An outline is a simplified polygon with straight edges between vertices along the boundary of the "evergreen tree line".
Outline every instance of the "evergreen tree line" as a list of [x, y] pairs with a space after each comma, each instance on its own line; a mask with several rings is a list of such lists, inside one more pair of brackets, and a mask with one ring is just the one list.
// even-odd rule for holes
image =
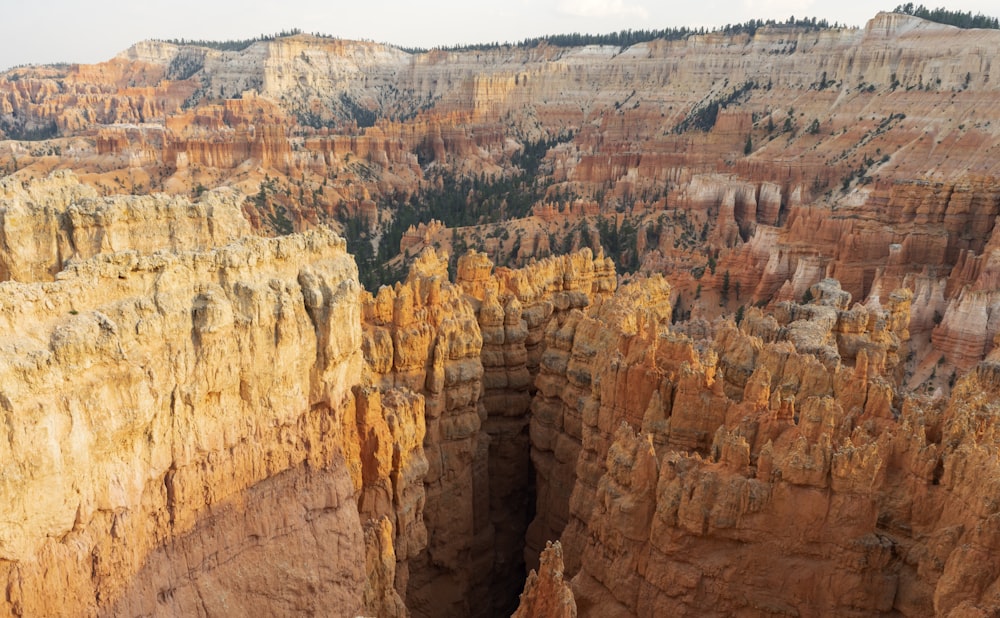
[[819, 31], [831, 27], [826, 19], [808, 18], [798, 19], [791, 15], [786, 21], [752, 19], [744, 23], [730, 24], [712, 29], [680, 27], [660, 29], [628, 29], [606, 34], [571, 33], [528, 38], [516, 43], [496, 42], [477, 44], [448, 46], [436, 48], [446, 51], [486, 51], [504, 48], [535, 48], [543, 44], [558, 47], [576, 47], [588, 45], [598, 45], [617, 46], [623, 49], [639, 43], [657, 40], [682, 40], [692, 35], [718, 33], [729, 35], [744, 34], [755, 35], [758, 29], [765, 27], [787, 26]]
[[16, 117], [9, 116], [5, 117], [0, 117], [0, 139], [5, 139], [23, 141], [40, 141], [58, 137], [60, 134], [58, 126], [54, 120], [46, 120], [37, 125], [28, 125], [26, 121], [20, 120]]
[[304, 33], [301, 29], [294, 28], [290, 30], [283, 30], [274, 34], [262, 34], [254, 38], [220, 41], [188, 39], [183, 38], [177, 39], [167, 39], [160, 41], [181, 46], [186, 46], [203, 47], [223, 51], [241, 51], [258, 42], [273, 41], [280, 38], [288, 37]]
[[615, 263], [616, 271], [620, 274], [632, 273], [639, 269], [640, 263], [637, 246], [638, 230], [633, 221], [624, 216], [619, 226], [614, 218], [606, 218], [602, 216], [597, 221], [596, 226], [600, 237], [600, 241], [606, 255], [612, 258]]
[[[759, 28], [782, 26], [818, 30], [830, 28], [829, 21], [815, 17], [798, 19], [792, 16], [783, 21], [758, 19], [709, 29], [703, 28], [678, 27], [659, 29], [626, 29], [616, 32], [601, 34], [578, 33], [560, 34], [528, 38], [516, 43], [496, 42], [434, 47], [444, 51], [488, 51], [503, 48], [523, 48], [532, 49], [544, 44], [557, 47], [576, 47], [588, 45], [599, 45], [616, 46], [624, 49], [635, 44], [657, 40], [682, 40], [692, 35], [718, 33], [729, 35], [744, 34], [754, 35]], [[222, 41], [179, 38], [158, 40], [177, 45], [202, 47], [225, 51], [242, 51], [255, 43], [270, 41], [304, 33], [298, 27], [272, 34], [261, 34], [254, 38], [226, 40]], [[421, 47], [396, 47], [401, 50], [413, 54], [426, 53], [430, 49]], [[922, 5], [917, 9], [931, 14], [946, 13], [964, 17], [965, 14], [938, 9], [929, 13]], [[311, 35], [321, 38], [338, 38], [331, 35], [316, 32]], [[898, 6], [895, 12], [902, 12], [905, 7], [913, 8], [911, 4]], [[962, 27], [999, 27], [995, 25], [971, 25]], [[928, 19], [940, 20], [917, 14]]]
[[[348, 251], [356, 257], [361, 284], [374, 293], [380, 286], [394, 283], [405, 275], [405, 269], [394, 270], [386, 264], [398, 253], [401, 238], [409, 227], [437, 219], [449, 228], [489, 224], [527, 216], [534, 204], [544, 196], [545, 188], [537, 179], [542, 160], [549, 149], [557, 144], [571, 139], [571, 134], [551, 139], [527, 143], [511, 160], [519, 171], [507, 177], [458, 176], [448, 171], [440, 171], [429, 179], [426, 190], [408, 196], [397, 193], [381, 198], [378, 210], [393, 212], [393, 220], [382, 229], [377, 249], [372, 246], [372, 237], [360, 215], [342, 217]], [[459, 242], [450, 258], [454, 263], [463, 251]]]
[[930, 9], [923, 5], [916, 6], [912, 2], [899, 5], [892, 12], [918, 17], [927, 20], [966, 29], [976, 28], [995, 29], [1000, 29], [1000, 18], [984, 16], [981, 12], [974, 15], [970, 12], [952, 11], [942, 7]]

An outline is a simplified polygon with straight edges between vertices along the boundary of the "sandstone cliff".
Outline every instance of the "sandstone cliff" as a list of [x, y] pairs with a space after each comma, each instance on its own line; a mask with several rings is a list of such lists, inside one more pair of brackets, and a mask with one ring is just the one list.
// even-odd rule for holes
[[[233, 610], [289, 614], [334, 606], [362, 608], [365, 544], [343, 448], [346, 425], [354, 410], [350, 385], [361, 379], [360, 325], [355, 266], [337, 237], [321, 232], [269, 241], [254, 238], [220, 249], [169, 254], [113, 253], [72, 264], [51, 283], [3, 284], [4, 400], [5, 415], [2, 556], [8, 614], [33, 615], [208, 613]], [[339, 546], [342, 559], [330, 561], [323, 546]], [[253, 591], [272, 589], [266, 598]]]
[[527, 423], [533, 374], [537, 369], [545, 325], [573, 307], [584, 307], [614, 290], [613, 267], [602, 257], [595, 259], [589, 251], [543, 262], [525, 271], [494, 271], [484, 254], [471, 253], [461, 258], [455, 283], [448, 282], [446, 261], [429, 249], [418, 258], [406, 281], [363, 300], [364, 334], [363, 348], [373, 383], [383, 388], [404, 387], [421, 394], [425, 402], [427, 430], [424, 447], [430, 465], [423, 479], [426, 501], [423, 520], [427, 529], [427, 550], [400, 559], [398, 588], [406, 590], [407, 607], [416, 615], [494, 615], [508, 612], [524, 577], [522, 546], [532, 496]]
[[[988, 615], [998, 612], [995, 526], [997, 350], [1000, 327], [996, 84], [988, 77], [1000, 34], [961, 30], [882, 13], [861, 30], [780, 26], [615, 47], [520, 47], [411, 54], [387, 46], [300, 35], [265, 41], [232, 52], [146, 41], [100, 66], [24, 67], [0, 76], [0, 132], [0, 213], [0, 403], [5, 415], [0, 444], [0, 572], [4, 615], [508, 615], [530, 569], [520, 615]], [[491, 212], [457, 231], [425, 217], [396, 237], [389, 234], [449, 174], [474, 179], [469, 208], [515, 177], [535, 191], [517, 223]], [[372, 247], [391, 238], [412, 261], [404, 282], [364, 293], [347, 246], [323, 224], [362, 227]], [[433, 248], [460, 242], [487, 250], [449, 260]], [[493, 265], [491, 257], [528, 265], [519, 271]], [[643, 275], [618, 278], [614, 262]], [[506, 193], [499, 213], [524, 195]]]
[[[1000, 43], [995, 30], [961, 30], [903, 15], [880, 13], [861, 29], [777, 25], [730, 35], [716, 33], [640, 43], [629, 48], [540, 46], [411, 54], [388, 46], [301, 35], [261, 41], [237, 52], [145, 41], [101, 65], [17, 69], [0, 78], [0, 125], [9, 137], [51, 139], [0, 143], [0, 167], [23, 178], [71, 167], [101, 194], [160, 190], [179, 194], [224, 184], [252, 197], [245, 205], [253, 226], [287, 232], [350, 216], [363, 216], [376, 232], [396, 216], [381, 198], [426, 191], [431, 167], [488, 178], [514, 172], [512, 156], [538, 140], [559, 136], [570, 141], [550, 147], [541, 176], [550, 187], [534, 207], [537, 217], [516, 256], [523, 263], [563, 248], [596, 247], [593, 222], [598, 213], [622, 212], [639, 231], [632, 257], [650, 272], [669, 273], [687, 311], [698, 286], [713, 301], [721, 292], [726, 271], [739, 290], [722, 303], [730, 313], [740, 304], [800, 299], [808, 287], [829, 275], [860, 301], [906, 286], [916, 294], [945, 284], [942, 300], [916, 323], [922, 351], [946, 358], [942, 373], [967, 370], [991, 349], [997, 321], [989, 318], [997, 302], [976, 290], [994, 281], [991, 240], [1000, 202], [995, 184], [996, 86], [989, 78], [989, 64]], [[720, 311], [704, 301], [694, 312], [711, 320]], [[566, 225], [589, 216], [590, 232]]]
[[[991, 405], [993, 361], [986, 361], [958, 384], [950, 400], [897, 395], [899, 355], [908, 336], [909, 293], [896, 293], [886, 309], [848, 308], [849, 297], [832, 281], [813, 288], [814, 305], [783, 304], [771, 317], [752, 309], [738, 327], [724, 323], [709, 341], [700, 342], [670, 332], [664, 320], [652, 316], [627, 293], [592, 309], [563, 334], [569, 362], [551, 356], [538, 379], [576, 389], [576, 396], [562, 397], [563, 418], [582, 417], [582, 423], [555, 432], [555, 440], [582, 440], [583, 447], [562, 482], [573, 484], [565, 530], [561, 531], [562, 550], [579, 614], [636, 616], [740, 613], [958, 615], [997, 611], [991, 591], [999, 575], [969, 556], [994, 543], [987, 510], [965, 506], [970, 485], [992, 476], [992, 463], [969, 475], [981, 453], [991, 451], [989, 422], [981, 424]], [[565, 507], [544, 503], [540, 492], [539, 518]]]
[[251, 229], [239, 210], [243, 197], [232, 191], [221, 190], [204, 194], [196, 203], [180, 198], [163, 195], [102, 198], [90, 187], [83, 184], [70, 172], [60, 172], [43, 179], [32, 181], [25, 185], [13, 179], [0, 180], [0, 234], [0, 279], [26, 282], [50, 280], [62, 270], [66, 262], [84, 260], [96, 255], [130, 251], [146, 254], [162, 251], [172, 252], [205, 250], [227, 244], [249, 234]]
[[5, 583], [3, 615], [185, 615], [239, 612], [248, 615], [407, 615], [397, 586], [396, 562], [420, 551], [428, 542], [422, 514], [426, 470], [424, 400], [407, 389], [365, 387], [357, 268], [340, 238], [326, 229], [277, 239], [237, 238], [249, 229], [234, 200], [207, 195], [197, 204], [166, 197], [99, 198], [64, 174], [23, 188], [7, 183], [3, 232], [7, 239], [24, 239], [23, 228], [55, 231], [45, 242], [77, 250], [65, 263], [20, 247], [9, 253], [12, 274], [44, 281], [1, 283], [3, 340], [4, 474], [0, 565]]

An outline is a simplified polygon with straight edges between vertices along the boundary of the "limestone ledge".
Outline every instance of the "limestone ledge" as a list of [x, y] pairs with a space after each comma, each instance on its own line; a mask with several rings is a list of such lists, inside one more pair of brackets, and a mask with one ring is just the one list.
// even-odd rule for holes
[[68, 261], [84, 260], [99, 254], [130, 250], [145, 254], [161, 251], [201, 251], [233, 242], [250, 233], [250, 227], [240, 210], [243, 197], [234, 191], [222, 189], [204, 194], [196, 203], [184, 197], [164, 195], [99, 197], [94, 189], [80, 182], [72, 172], [60, 171], [41, 179], [22, 182], [12, 178], [0, 181], [0, 280], [11, 279], [24, 282], [52, 280]]

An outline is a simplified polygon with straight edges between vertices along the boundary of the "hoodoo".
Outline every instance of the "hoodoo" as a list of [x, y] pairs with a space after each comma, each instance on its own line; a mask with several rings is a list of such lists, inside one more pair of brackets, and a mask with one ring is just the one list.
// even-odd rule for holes
[[1000, 85], [990, 71], [1000, 51], [1000, 29], [946, 25], [951, 12], [904, 5], [855, 29], [809, 20], [745, 23], [698, 34], [684, 29], [550, 37], [513, 44], [420, 51], [296, 32], [240, 43], [140, 42], [103, 64], [17, 67], [0, 75], [0, 616], [700, 616], [704, 615], [987, 616], [1000, 612], [1000, 423], [1000, 167]]

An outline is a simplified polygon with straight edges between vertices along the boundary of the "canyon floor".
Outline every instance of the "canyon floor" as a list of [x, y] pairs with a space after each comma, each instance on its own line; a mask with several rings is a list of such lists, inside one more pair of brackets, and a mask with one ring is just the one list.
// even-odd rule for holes
[[1000, 613], [1000, 88], [991, 66], [1000, 53], [1000, 30], [961, 29], [897, 13], [880, 13], [860, 29], [805, 20], [678, 32], [622, 43], [551, 40], [420, 52], [301, 33], [224, 46], [142, 41], [103, 64], [18, 67], [0, 77], [0, 616], [991, 616]]

